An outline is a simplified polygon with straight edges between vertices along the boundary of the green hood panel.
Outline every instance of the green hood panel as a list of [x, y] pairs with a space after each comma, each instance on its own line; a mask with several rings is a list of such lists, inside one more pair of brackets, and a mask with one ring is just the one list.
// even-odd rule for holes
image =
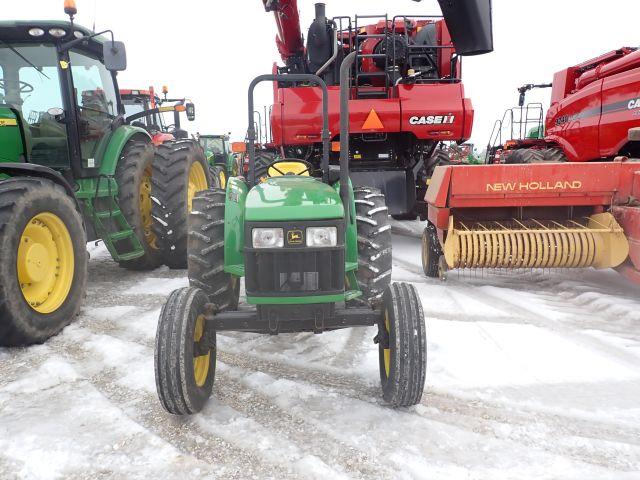
[[245, 215], [247, 221], [315, 220], [343, 218], [344, 212], [342, 203], [339, 194], [333, 187], [311, 177], [295, 176], [281, 176], [271, 178], [251, 189], [247, 196]]

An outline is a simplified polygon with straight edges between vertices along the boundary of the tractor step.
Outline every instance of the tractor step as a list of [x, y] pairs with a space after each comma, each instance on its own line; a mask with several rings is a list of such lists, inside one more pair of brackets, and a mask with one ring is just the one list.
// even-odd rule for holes
[[119, 232], [110, 234], [109, 237], [114, 242], [127, 239], [133, 236], [134, 236], [134, 234], [133, 230], [124, 230]]
[[[127, 261], [141, 257], [145, 254], [143, 246], [124, 216], [117, 202], [117, 194], [118, 188], [115, 178], [107, 177], [106, 182], [102, 181], [101, 188], [95, 188], [94, 184], [89, 184], [86, 190], [93, 195], [84, 196], [84, 206], [88, 215], [93, 221], [97, 236], [103, 240], [113, 259], [118, 262]], [[98, 211], [95, 203], [101, 199]], [[107, 187], [103, 186], [108, 182]]]

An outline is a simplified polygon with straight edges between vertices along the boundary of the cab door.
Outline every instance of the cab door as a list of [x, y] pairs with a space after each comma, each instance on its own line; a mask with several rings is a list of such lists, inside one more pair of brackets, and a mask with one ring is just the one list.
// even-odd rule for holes
[[110, 135], [113, 120], [118, 114], [118, 97], [116, 91], [116, 86], [112, 75], [95, 55], [79, 50], [73, 50], [69, 52], [70, 66], [72, 77], [75, 106], [77, 113], [77, 124], [82, 164], [83, 168], [96, 168], [100, 166], [100, 148]]

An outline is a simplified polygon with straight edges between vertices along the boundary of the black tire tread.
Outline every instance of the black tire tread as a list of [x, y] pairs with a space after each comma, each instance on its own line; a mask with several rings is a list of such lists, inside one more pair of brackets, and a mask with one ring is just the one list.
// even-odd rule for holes
[[209, 297], [210, 302], [216, 304], [219, 310], [236, 310], [239, 302], [239, 279], [235, 277], [235, 283], [232, 275], [224, 272], [224, 236], [225, 190], [218, 188], [213, 188], [197, 193], [193, 201], [193, 210], [190, 215], [189, 224], [188, 257], [188, 273], [190, 285], [202, 289]]
[[384, 306], [388, 311], [390, 316], [390, 329], [391, 364], [390, 377], [386, 378], [383, 361], [381, 352], [381, 379], [384, 400], [395, 407], [404, 407], [419, 404], [424, 388], [427, 366], [425, 321], [421, 302], [415, 286], [405, 283], [397, 283], [393, 282], [385, 293]]
[[[165, 410], [174, 415], [187, 415], [196, 413], [202, 409], [213, 388], [215, 369], [211, 373], [204, 386], [199, 390], [190, 389], [188, 379], [187, 362], [192, 362], [192, 358], [184, 358], [187, 351], [185, 341], [192, 341], [193, 332], [189, 330], [189, 315], [194, 305], [203, 306], [206, 302], [206, 295], [199, 289], [187, 287], [173, 291], [170, 295], [161, 311], [156, 335], [154, 361], [156, 386], [159, 399]], [[211, 355], [216, 355], [214, 349]]]
[[[427, 222], [427, 225], [423, 231], [422, 238], [422, 265], [424, 274], [428, 277], [433, 278], [439, 278], [439, 257], [443, 254], [437, 234], [436, 227], [431, 222]], [[427, 249], [428, 256], [425, 263], [425, 249]]]
[[120, 160], [116, 169], [116, 180], [118, 184], [118, 203], [121, 211], [145, 249], [145, 254], [141, 257], [131, 260], [118, 262], [121, 267], [133, 270], [152, 270], [161, 264], [159, 252], [146, 244], [143, 227], [138, 206], [139, 177], [144, 171], [148, 159], [153, 162], [154, 148], [150, 143], [141, 141], [134, 141], [127, 144], [123, 150]]
[[199, 161], [209, 178], [208, 165], [201, 148], [189, 140], [167, 142], [156, 147], [156, 152], [153, 165], [152, 190], [152, 214], [154, 218], [153, 228], [157, 238], [157, 242], [163, 255], [166, 265], [172, 268], [187, 268], [188, 211], [186, 207], [187, 195], [187, 179], [189, 168], [193, 161]]
[[354, 194], [358, 240], [358, 269], [356, 273], [359, 286], [363, 294], [363, 299], [372, 305], [378, 304], [391, 280], [392, 264], [392, 247], [391, 230], [384, 196], [379, 189], [368, 187], [358, 187], [354, 189]]

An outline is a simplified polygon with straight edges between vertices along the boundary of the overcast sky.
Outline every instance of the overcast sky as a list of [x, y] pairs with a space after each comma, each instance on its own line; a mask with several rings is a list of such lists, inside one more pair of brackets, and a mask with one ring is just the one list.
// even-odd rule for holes
[[[145, 88], [152, 83], [158, 90], [164, 83], [170, 87], [170, 95], [190, 97], [196, 104], [197, 118], [193, 124], [184, 124], [190, 132], [215, 133], [231, 131], [233, 139], [243, 139], [246, 128], [246, 92], [249, 81], [256, 75], [270, 72], [273, 61], [280, 60], [274, 43], [275, 27], [272, 15], [263, 11], [261, 0], [178, 0], [77, 0], [77, 22], [91, 28], [95, 19], [96, 29], [111, 28], [118, 39], [127, 44], [128, 69], [118, 76], [122, 88]], [[525, 83], [539, 83], [551, 81], [554, 72], [619, 47], [639, 45], [638, 23], [640, 18], [640, 0], [610, 0], [605, 2], [593, 0], [493, 0], [494, 52], [463, 60], [463, 78], [467, 96], [471, 98], [476, 111], [472, 140], [480, 149], [486, 144], [494, 121], [506, 108], [517, 104], [517, 87]], [[326, 0], [328, 16], [362, 14], [440, 14], [436, 0], [427, 0], [417, 3], [407, 0]], [[64, 19], [63, 0], [23, 0], [15, 3], [3, 0], [3, 19]], [[304, 34], [314, 15], [313, 0], [299, 0]], [[528, 100], [548, 103], [549, 94], [548, 90], [528, 95]], [[262, 105], [270, 101], [271, 90], [265, 85], [259, 92], [258, 102]]]

